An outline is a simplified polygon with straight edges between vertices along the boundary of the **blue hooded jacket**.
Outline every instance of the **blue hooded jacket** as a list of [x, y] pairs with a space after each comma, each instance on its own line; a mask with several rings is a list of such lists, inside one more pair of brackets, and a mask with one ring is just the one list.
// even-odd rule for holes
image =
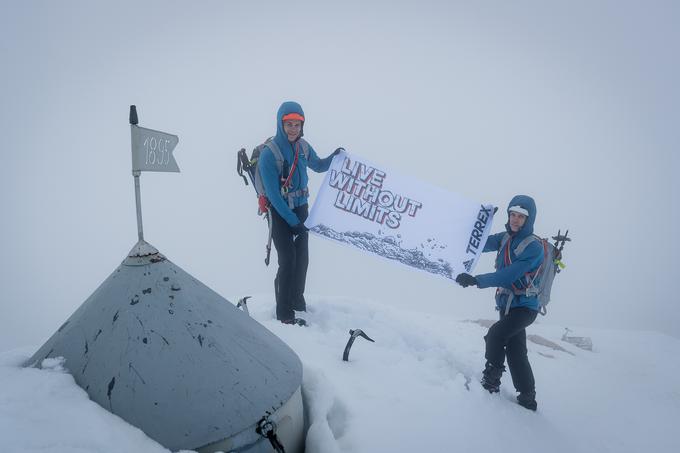
[[[281, 194], [281, 176], [278, 171], [275, 158], [270, 148], [266, 147], [261, 153], [258, 165], [266, 195], [274, 209], [291, 226], [297, 225], [300, 221], [297, 216], [290, 208], [287, 201]], [[307, 188], [308, 184], [307, 167], [317, 172], [324, 172], [328, 170], [332, 161], [332, 155], [324, 159], [319, 158], [314, 149], [310, 145], [308, 158], [305, 157], [301, 146], [299, 153], [296, 168], [291, 177], [289, 191], [293, 192]], [[294, 143], [290, 143], [283, 127], [283, 116], [292, 113], [298, 113], [304, 117], [304, 113], [299, 103], [289, 101], [283, 103], [277, 111], [277, 132], [273, 139], [280, 149], [285, 161], [284, 167], [290, 169], [294, 160]], [[300, 196], [293, 199], [294, 208], [308, 203], [308, 196]], [[304, 124], [303, 123], [298, 140], [303, 136]]]
[[[544, 259], [543, 248], [540, 241], [531, 241], [522, 253], [516, 256], [514, 252], [515, 247], [525, 238], [533, 234], [533, 228], [536, 216], [536, 208], [534, 200], [530, 197], [525, 195], [516, 195], [510, 202], [508, 206], [508, 216], [510, 212], [509, 208], [513, 206], [520, 206], [530, 212], [524, 225], [517, 233], [513, 233], [508, 222], [505, 227], [510, 236], [509, 244], [511, 264], [506, 266], [502, 252], [496, 258], [496, 271], [492, 273], [482, 274], [476, 276], [479, 288], [500, 287], [512, 290], [512, 283], [519, 289], [527, 287], [524, 274], [535, 271], [540, 266]], [[537, 296], [529, 297], [522, 295], [514, 295], [510, 308], [525, 307], [538, 311], [539, 305]], [[483, 252], [496, 251], [500, 249], [503, 237], [507, 233], [500, 233], [488, 236]], [[497, 309], [505, 309], [508, 295], [504, 294], [496, 298]]]

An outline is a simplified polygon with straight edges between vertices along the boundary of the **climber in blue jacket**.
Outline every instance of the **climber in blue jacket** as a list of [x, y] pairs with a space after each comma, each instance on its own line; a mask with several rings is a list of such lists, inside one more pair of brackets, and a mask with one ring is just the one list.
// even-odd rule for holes
[[[530, 197], [525, 195], [516, 195], [508, 205], [508, 221], [505, 226], [506, 232], [489, 235], [483, 252], [498, 251], [495, 264], [496, 271], [475, 276], [465, 273], [459, 274], [455, 280], [463, 287], [475, 286], [479, 288], [496, 287], [496, 308], [500, 314], [500, 319], [490, 327], [485, 337], [486, 347], [486, 364], [482, 374], [482, 386], [491, 393], [498, 393], [506, 357], [514, 386], [519, 393], [517, 400], [520, 405], [534, 411], [537, 407], [534, 376], [527, 356], [526, 339], [526, 327], [532, 324], [538, 315], [539, 305], [537, 295], [527, 290], [534, 273], [538, 270], [544, 259], [543, 247], [540, 241], [532, 240], [536, 211], [535, 201]], [[533, 285], [537, 286], [539, 282], [533, 281]]]
[[305, 320], [295, 317], [295, 311], [306, 311], [306, 303], [304, 293], [308, 263], [308, 233], [304, 223], [308, 216], [308, 198], [309, 197], [307, 167], [319, 173], [327, 171], [331, 164], [332, 158], [343, 149], [339, 147], [329, 156], [324, 159], [319, 158], [312, 146], [302, 138], [305, 116], [301, 106], [295, 102], [284, 102], [279, 108], [276, 119], [277, 125], [276, 135], [261, 153], [258, 166], [266, 196], [271, 204], [272, 226], [272, 239], [277, 252], [279, 266], [275, 280], [276, 312], [277, 319], [286, 324], [305, 325]]

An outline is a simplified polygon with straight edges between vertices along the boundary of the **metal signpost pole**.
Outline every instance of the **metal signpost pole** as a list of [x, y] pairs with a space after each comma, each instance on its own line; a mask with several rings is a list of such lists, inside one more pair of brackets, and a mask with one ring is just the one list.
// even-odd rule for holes
[[141, 204], [140, 175], [142, 171], [169, 172], [180, 172], [179, 168], [172, 153], [180, 139], [175, 135], [138, 126], [138, 117], [135, 105], [131, 105], [129, 119], [131, 130], [132, 168], [132, 174], [134, 178], [138, 236], [138, 244], [133, 250], [134, 256], [143, 256], [150, 253], [157, 253], [157, 250], [144, 241], [143, 230]]
[[138, 237], [139, 241], [144, 241], [143, 234], [142, 215], [141, 206], [140, 183], [140, 177], [141, 171], [135, 171], [133, 172], [135, 191], [136, 207], [137, 219]]
[[[142, 219], [141, 202], [140, 179], [141, 171], [137, 170], [133, 170], [134, 184], [135, 190], [136, 210], [137, 218], [138, 240], [143, 242], [143, 228]], [[137, 126], [138, 122], [138, 118], [136, 109], [136, 105], [130, 105], [130, 111], [129, 120], [131, 127]]]

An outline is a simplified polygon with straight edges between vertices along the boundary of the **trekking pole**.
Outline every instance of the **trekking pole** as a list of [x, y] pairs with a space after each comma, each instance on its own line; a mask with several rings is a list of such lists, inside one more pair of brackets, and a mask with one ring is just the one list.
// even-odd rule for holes
[[562, 255], [562, 251], [565, 245], [565, 243], [571, 241], [571, 238], [568, 237], [568, 230], [566, 230], [565, 234], [561, 236], [561, 230], [558, 230], [558, 235], [551, 237], [555, 241], [554, 246], [557, 252], [554, 262], [557, 266], [556, 272], [558, 273], [567, 266], [561, 261]]
[[[245, 185], [249, 185], [248, 180], [249, 178], [251, 183], [258, 193], [255, 182], [256, 160], [251, 161], [248, 157], [245, 149], [241, 148], [237, 153], [237, 174], [243, 178]], [[258, 215], [264, 214], [268, 224], [268, 238], [266, 246], [266, 250], [265, 265], [269, 265], [271, 249], [272, 235], [272, 227], [271, 214], [268, 208], [264, 205], [259, 205]], [[244, 175], [244, 171], [248, 174], [248, 178]], [[260, 197], [258, 197], [258, 205], [260, 202]]]
[[268, 266], [270, 261], [271, 247], [272, 237], [272, 226], [271, 213], [268, 209], [265, 214], [268, 225], [268, 240], [266, 246], [266, 253], [265, 262], [266, 266]]

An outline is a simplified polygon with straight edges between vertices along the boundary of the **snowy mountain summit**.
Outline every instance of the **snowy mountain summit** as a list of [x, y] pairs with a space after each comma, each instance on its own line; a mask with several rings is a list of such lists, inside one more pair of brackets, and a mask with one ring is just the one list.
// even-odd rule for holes
[[[369, 301], [308, 297], [308, 327], [283, 325], [275, 320], [271, 296], [256, 296], [249, 300], [250, 315], [294, 349], [304, 363], [303, 394], [307, 416], [306, 453], [439, 451], [572, 452], [680, 452], [680, 440], [673, 431], [680, 417], [680, 381], [676, 379], [680, 366], [672, 359], [680, 354], [680, 341], [658, 333], [575, 329], [567, 335], [589, 337], [592, 341], [592, 352], [565, 340], [565, 326], [550, 325], [549, 315], [527, 330], [529, 354], [536, 375], [538, 410], [535, 414], [514, 403], [515, 393], [508, 373], [504, 374], [500, 394], [490, 395], [479, 386], [484, 350], [483, 336], [492, 320], [464, 320], [399, 309]], [[36, 348], [28, 347], [0, 354], [0, 449], [4, 452], [168, 452], [142, 432], [90, 401], [69, 373], [69, 364], [55, 358], [45, 360], [41, 369], [21, 367]], [[362, 329], [375, 343], [356, 339], [347, 362], [341, 359], [351, 329]]]

